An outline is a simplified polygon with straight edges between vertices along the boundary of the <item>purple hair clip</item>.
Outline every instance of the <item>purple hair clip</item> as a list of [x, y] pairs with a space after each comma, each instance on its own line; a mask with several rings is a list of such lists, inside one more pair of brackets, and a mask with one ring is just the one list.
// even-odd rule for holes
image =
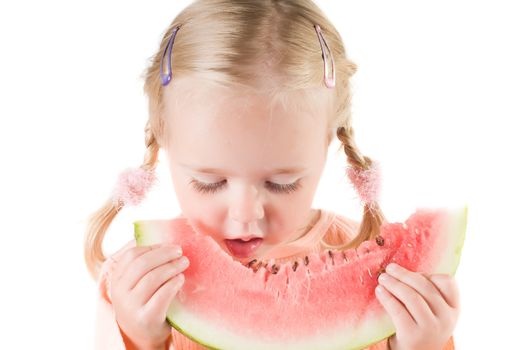
[[[168, 44], [164, 51], [163, 56], [160, 63], [160, 67], [161, 81], [163, 86], [164, 86], [168, 85], [171, 80], [172, 77], [171, 60], [173, 43], [177, 32], [180, 28], [178, 25], [174, 30], [172, 34]], [[165, 60], [165, 57], [168, 57], [167, 60], [167, 73], [165, 73], [163, 68], [163, 64]], [[167, 56], [167, 51], [169, 52]]]
[[[315, 27], [322, 51], [322, 56], [324, 63], [324, 77], [325, 85], [329, 88], [335, 88], [335, 70], [333, 56], [329, 47], [322, 34], [320, 26], [316, 23]], [[329, 53], [329, 57], [331, 61], [331, 68], [332, 74], [330, 78], [329, 76], [328, 53]], [[326, 51], [327, 48], [327, 53]]]

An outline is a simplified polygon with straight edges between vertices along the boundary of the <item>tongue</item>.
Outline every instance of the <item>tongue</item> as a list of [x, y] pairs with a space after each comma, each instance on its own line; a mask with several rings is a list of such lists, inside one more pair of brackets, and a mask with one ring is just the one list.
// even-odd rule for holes
[[256, 238], [249, 241], [244, 241], [240, 239], [232, 240], [226, 240], [226, 244], [232, 255], [240, 258], [244, 258], [248, 257], [259, 247], [262, 242], [262, 238]]

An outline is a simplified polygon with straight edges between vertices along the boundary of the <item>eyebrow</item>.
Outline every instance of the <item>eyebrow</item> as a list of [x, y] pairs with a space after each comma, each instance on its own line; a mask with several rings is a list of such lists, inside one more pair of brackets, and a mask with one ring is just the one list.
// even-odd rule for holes
[[[190, 169], [196, 172], [211, 174], [221, 175], [226, 173], [220, 169], [212, 168], [206, 168], [194, 167], [183, 164], [181, 164], [181, 165]], [[308, 169], [301, 167], [291, 167], [289, 168], [278, 168], [273, 170], [272, 173], [275, 174], [294, 174], [302, 172]]]

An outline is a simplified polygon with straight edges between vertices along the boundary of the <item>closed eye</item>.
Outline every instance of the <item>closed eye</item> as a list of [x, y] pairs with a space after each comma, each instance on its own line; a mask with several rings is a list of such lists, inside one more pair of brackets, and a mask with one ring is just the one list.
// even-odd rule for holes
[[[221, 189], [227, 182], [227, 180], [223, 180], [219, 182], [215, 183], [204, 183], [193, 179], [189, 182], [194, 188], [194, 189], [201, 193], [210, 194], [215, 193]], [[300, 179], [290, 184], [277, 184], [266, 180], [266, 188], [274, 193], [289, 194], [297, 190], [301, 187]]]

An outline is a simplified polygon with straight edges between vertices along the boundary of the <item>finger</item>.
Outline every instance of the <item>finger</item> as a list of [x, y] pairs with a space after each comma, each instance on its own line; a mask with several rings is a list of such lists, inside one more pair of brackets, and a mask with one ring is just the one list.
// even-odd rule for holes
[[379, 282], [403, 304], [417, 324], [422, 326], [428, 324], [436, 318], [424, 298], [417, 291], [407, 284], [385, 273], [382, 273], [379, 278]]
[[432, 282], [426, 277], [423, 274], [411, 271], [397, 264], [391, 263], [386, 268], [386, 272], [397, 279], [411, 287], [421, 295], [432, 313], [437, 317], [443, 317], [445, 309], [447, 305], [440, 292]]
[[189, 265], [189, 261], [187, 257], [184, 256], [168, 262], [156, 268], [145, 275], [143, 277], [131, 291], [138, 296], [135, 298], [140, 301], [142, 305], [146, 304], [152, 297], [158, 288], [169, 280], [187, 269]]
[[414, 320], [402, 303], [385, 288], [381, 285], [378, 285], [375, 290], [378, 299], [381, 304], [390, 316], [396, 327], [396, 332], [400, 332], [404, 330], [412, 329], [417, 326]]
[[459, 290], [456, 282], [454, 277], [444, 274], [436, 274], [434, 275], [430, 275], [429, 279], [435, 286], [440, 292], [443, 298], [448, 305], [453, 308], [458, 309], [460, 305], [460, 301]]
[[116, 265], [117, 261], [121, 259], [123, 254], [128, 250], [134, 247], [135, 245], [135, 240], [131, 240], [117, 251], [106, 258], [105, 261], [108, 260], [113, 264], [111, 268], [115, 269], [115, 263]]
[[150, 313], [154, 315], [159, 315], [159, 322], [163, 322], [166, 318], [167, 313], [171, 302], [173, 301], [176, 296], [178, 292], [182, 287], [184, 283], [185, 279], [184, 275], [180, 273], [168, 281], [159, 288], [145, 305], [145, 310]]
[[119, 255], [113, 255], [112, 257], [115, 262], [115, 268], [112, 274], [111, 278], [113, 283], [114, 283], [120, 280], [124, 272], [130, 263], [135, 259], [146, 252], [156, 248], [156, 245], [151, 246], [137, 247], [133, 246], [123, 251], [121, 251]]
[[119, 260], [124, 253], [126, 251], [131, 248], [136, 246], [136, 244], [135, 240], [130, 240], [130, 241], [113, 254], [110, 256], [115, 260]]
[[181, 247], [173, 245], [165, 246], [158, 247], [148, 251], [131, 262], [125, 270], [121, 279], [121, 283], [124, 289], [129, 291], [133, 289], [143, 276], [157, 267], [180, 257], [182, 253]]

